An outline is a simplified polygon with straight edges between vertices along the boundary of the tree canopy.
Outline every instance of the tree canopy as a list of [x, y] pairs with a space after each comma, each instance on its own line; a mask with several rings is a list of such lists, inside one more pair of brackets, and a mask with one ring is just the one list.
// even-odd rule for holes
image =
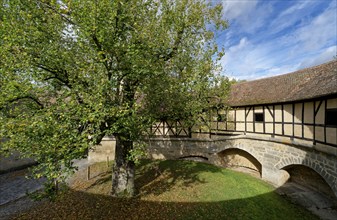
[[215, 79], [214, 75], [219, 67], [216, 62], [222, 55], [222, 49], [218, 48], [214, 38], [215, 31], [226, 27], [226, 23], [222, 18], [222, 8], [211, 1], [195, 0], [76, 0], [2, 0], [0, 11], [0, 137], [7, 139], [0, 148], [3, 153], [18, 149], [23, 157], [35, 158], [39, 164], [36, 168], [36, 176], [46, 176], [50, 181], [59, 180], [74, 169], [72, 161], [86, 156], [89, 148], [100, 142], [104, 136], [111, 135], [117, 137], [116, 158], [114, 168], [113, 195], [133, 195], [133, 161], [129, 159], [134, 145], [154, 121], [160, 119], [184, 119], [191, 118], [203, 109], [211, 92], [209, 88]]

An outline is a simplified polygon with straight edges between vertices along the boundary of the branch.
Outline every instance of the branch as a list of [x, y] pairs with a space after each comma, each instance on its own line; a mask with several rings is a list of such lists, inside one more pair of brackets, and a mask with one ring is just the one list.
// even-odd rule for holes
[[160, 58], [163, 58], [165, 60], [163, 61], [168, 61], [173, 58], [173, 56], [177, 53], [179, 45], [181, 44], [183, 36], [185, 29], [185, 23], [182, 27], [182, 29], [177, 33], [177, 37], [173, 45], [173, 47], [170, 53], [167, 54], [162, 57], [160, 57], [160, 53], [159, 55], [156, 55]]
[[56, 70], [52, 70], [49, 68], [41, 64], [38, 64], [38, 67], [44, 70], [53, 74], [57, 74], [59, 72]]
[[[41, 64], [38, 64], [38, 67], [54, 75], [49, 77], [48, 77], [43, 80], [47, 81], [53, 79], [57, 79], [70, 89], [72, 88], [72, 86], [69, 81], [68, 76], [68, 74], [66, 70], [61, 70], [63, 71], [58, 70], [54, 70]], [[62, 79], [60, 76], [60, 74], [63, 74], [66, 79]]]
[[[111, 65], [107, 60], [107, 58], [105, 54], [103, 53], [101, 53], [101, 56], [104, 62], [103, 63], [108, 73], [108, 79], [110, 80], [112, 76], [111, 69]], [[92, 33], [92, 38], [98, 50], [98, 52], [103, 52], [103, 50], [102, 46], [99, 41], [95, 33], [93, 35]]]
[[[38, 105], [41, 110], [42, 108], [43, 110], [44, 106], [37, 98], [30, 95], [25, 95], [23, 96], [14, 98], [7, 101], [9, 103], [11, 103], [25, 99], [27, 99], [31, 100], [36, 104]], [[0, 110], [4, 109], [4, 107], [0, 107]]]
[[[41, 64], [38, 64], [38, 67], [54, 75], [44, 79], [45, 81], [53, 79], [57, 79], [67, 87], [70, 89], [74, 88], [73, 87], [73, 86], [70, 82], [68, 76], [68, 72], [65, 70], [55, 70], [45, 66]], [[83, 104], [84, 102], [83, 100], [78, 93], [75, 93], [77, 102], [80, 104]], [[88, 83], [82, 80], [79, 80], [78, 78], [77, 82], [81, 82], [87, 89], [89, 87]], [[59, 76], [62, 74], [63, 75], [65, 79], [63, 79]]]
[[55, 8], [48, 4], [40, 1], [38, 1], [40, 4], [44, 5], [49, 9], [56, 13], [57, 14], [62, 18], [71, 24], [74, 25], [78, 26], [75, 22], [68, 18], [65, 14], [61, 13]]
[[60, 81], [61, 82], [70, 89], [73, 87], [70, 85], [68, 80], [65, 81], [57, 76], [50, 76], [52, 77], [48, 77], [43, 80], [47, 81], [52, 79], [56, 79]]

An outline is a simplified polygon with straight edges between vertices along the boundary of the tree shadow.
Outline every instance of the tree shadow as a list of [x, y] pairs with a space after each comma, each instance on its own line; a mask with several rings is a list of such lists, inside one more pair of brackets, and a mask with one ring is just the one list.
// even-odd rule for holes
[[[144, 160], [137, 167], [136, 181], [139, 194], [136, 198], [122, 199], [109, 196], [109, 192], [111, 185], [111, 174], [107, 173], [87, 181], [89, 187], [78, 189], [70, 188], [54, 202], [46, 201], [20, 215], [10, 217], [13, 219], [131, 219], [237, 219], [319, 219], [301, 207], [297, 206], [275, 193], [273, 189], [268, 187], [263, 190], [257, 190], [255, 185], [247, 188], [245, 186], [248, 182], [259, 185], [260, 180], [253, 181], [249, 175], [246, 180], [241, 178], [244, 174], [230, 175], [233, 171], [225, 171], [221, 168], [209, 164], [180, 160], [155, 161]], [[219, 181], [222, 177], [233, 180], [223, 182]], [[199, 191], [202, 190], [201, 194], [196, 196], [191, 194]], [[206, 185], [213, 182], [212, 187], [208, 189]], [[209, 177], [216, 173], [214, 180]], [[251, 190], [255, 193], [245, 193]], [[222, 190], [213, 190], [218, 187]], [[230, 187], [234, 189], [228, 191]]]
[[196, 184], [201, 184], [206, 183], [205, 179], [201, 178], [199, 174], [203, 172], [221, 173], [221, 168], [205, 163], [182, 160], [159, 160], [155, 161], [149, 160], [143, 160], [136, 171], [136, 177], [135, 181], [136, 185], [136, 189], [142, 196], [150, 194], [159, 195], [165, 192], [170, 190], [174, 186], [186, 187], [190, 187]]
[[[260, 191], [255, 188], [259, 185], [246, 188], [247, 180], [238, 177], [247, 174], [238, 174], [232, 179], [236, 183], [228, 185], [218, 182], [208, 190], [207, 185], [215, 180], [207, 177], [216, 173], [218, 179], [220, 174], [227, 180], [231, 178], [228, 174], [235, 171], [225, 171], [221, 168], [209, 164], [180, 160], [155, 161], [144, 160], [137, 167], [136, 184], [139, 194], [135, 198], [127, 199], [114, 198], [109, 195], [111, 177], [110, 173], [106, 173], [87, 181], [89, 187], [75, 190], [71, 188], [54, 202], [46, 201], [31, 209], [10, 219], [263, 219], [319, 219], [303, 208], [292, 203], [289, 199], [276, 194], [272, 188]], [[214, 186], [222, 189], [215, 192], [224, 195], [212, 197], [208, 195], [214, 193]], [[202, 189], [201, 198], [192, 194], [198, 191]], [[257, 184], [261, 181], [256, 179], [252, 184]], [[254, 191], [254, 193], [245, 194], [245, 191]], [[226, 191], [229, 186], [234, 191]], [[247, 175], [248, 179], [255, 178]]]
[[112, 176], [110, 172], [105, 172], [101, 174], [97, 176], [96, 175], [96, 180], [90, 185], [85, 189], [88, 189], [92, 188], [98, 185], [101, 185], [106, 183], [111, 182]]
[[272, 192], [249, 198], [209, 202], [150, 201], [144, 200], [138, 198], [132, 199], [119, 199], [104, 195], [95, 194], [79, 191], [69, 190], [67, 194], [55, 202], [46, 202], [32, 209], [27, 212], [14, 217], [12, 219], [80, 219], [84, 220], [89, 219], [140, 219], [144, 220], [149, 219], [184, 219], [241, 219], [258, 219], [256, 220], [265, 219], [319, 219], [304, 210], [296, 208], [293, 204], [291, 208], [280, 205], [276, 207], [270, 201], [275, 199], [276, 194]]

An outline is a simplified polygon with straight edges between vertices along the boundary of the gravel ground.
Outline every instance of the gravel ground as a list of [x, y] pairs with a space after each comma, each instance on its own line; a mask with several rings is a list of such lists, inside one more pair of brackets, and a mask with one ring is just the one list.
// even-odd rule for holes
[[337, 220], [337, 208], [336, 206], [337, 202], [330, 198], [318, 192], [313, 191], [300, 185], [291, 182], [285, 184], [281, 187], [276, 190], [276, 192], [289, 198], [290, 201], [296, 204], [298, 204], [306, 208], [319, 217], [324, 220]]

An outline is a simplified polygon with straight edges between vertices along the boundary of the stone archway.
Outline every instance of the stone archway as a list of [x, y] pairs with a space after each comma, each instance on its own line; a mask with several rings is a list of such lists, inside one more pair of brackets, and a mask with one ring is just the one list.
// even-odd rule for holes
[[241, 171], [251, 173], [261, 177], [262, 173], [262, 166], [261, 164], [256, 158], [246, 151], [236, 148], [230, 148], [222, 151], [217, 154], [220, 158], [220, 162], [222, 166], [229, 168], [232, 168], [237, 169]]
[[333, 190], [323, 177], [316, 171], [308, 166], [300, 164], [292, 164], [282, 168], [282, 170], [284, 170], [289, 173], [289, 178], [287, 182], [288, 183], [293, 183], [304, 187], [310, 190], [318, 192], [323, 194], [328, 197], [332, 199], [337, 199], [334, 195], [334, 191]]
[[[290, 157], [286, 159], [282, 159], [276, 166], [277, 169], [286, 171], [290, 174], [292, 174], [287, 171], [290, 169], [294, 169], [294, 166], [296, 170], [291, 170], [291, 172], [296, 173], [294, 174], [298, 173], [297, 168], [301, 166], [306, 167], [314, 172], [313, 176], [314, 175], [316, 179], [322, 178], [321, 179], [332, 191], [332, 195], [334, 195], [336, 199], [337, 197], [337, 192], [336, 179], [331, 172], [327, 172], [327, 171], [326, 167], [322, 166], [323, 165], [310, 160], [307, 158], [303, 159], [291, 157]], [[316, 173], [319, 177], [319, 178], [315, 175]], [[309, 176], [311, 175], [306, 175]]]

